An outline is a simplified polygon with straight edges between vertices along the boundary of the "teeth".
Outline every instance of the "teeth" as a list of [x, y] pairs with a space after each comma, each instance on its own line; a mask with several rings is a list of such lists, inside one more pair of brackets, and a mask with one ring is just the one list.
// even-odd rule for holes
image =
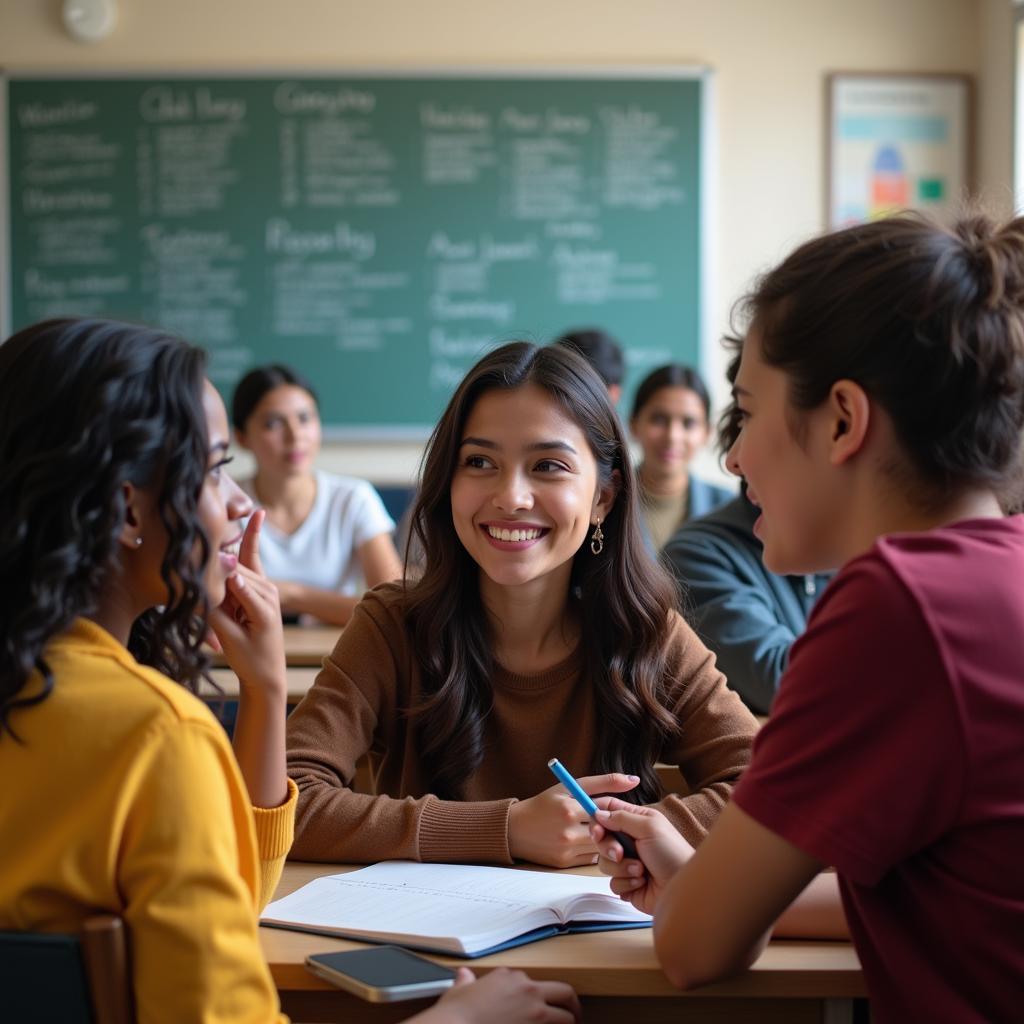
[[516, 529], [510, 530], [487, 526], [488, 532], [492, 538], [507, 542], [517, 542], [536, 539], [540, 536], [541, 530], [537, 528]]

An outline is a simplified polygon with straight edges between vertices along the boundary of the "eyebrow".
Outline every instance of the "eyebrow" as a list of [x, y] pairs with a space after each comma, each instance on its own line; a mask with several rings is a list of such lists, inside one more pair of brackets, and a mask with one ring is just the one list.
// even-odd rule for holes
[[222, 440], [214, 443], [210, 446], [209, 454], [213, 455], [219, 452], [226, 452], [229, 447], [229, 442]]
[[751, 392], [744, 388], [739, 386], [732, 386], [732, 395], [735, 397], [744, 396], [751, 397]]
[[[523, 450], [527, 451], [558, 450], [567, 452], [574, 455], [578, 454], [575, 448], [564, 441], [551, 440], [538, 442], [527, 445]], [[487, 439], [475, 437], [466, 437], [460, 442], [460, 446], [472, 445], [490, 450], [499, 450], [500, 446], [495, 442]]]

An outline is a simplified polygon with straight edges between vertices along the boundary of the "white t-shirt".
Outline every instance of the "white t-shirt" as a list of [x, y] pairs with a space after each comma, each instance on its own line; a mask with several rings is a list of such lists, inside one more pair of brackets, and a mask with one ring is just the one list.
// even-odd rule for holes
[[[316, 482], [316, 494], [311, 511], [293, 534], [285, 534], [265, 520], [260, 537], [260, 555], [264, 570], [269, 578], [296, 582], [349, 595], [358, 595], [363, 589], [362, 571], [356, 552], [367, 541], [381, 534], [393, 533], [395, 525], [374, 488], [366, 480], [330, 474], [318, 470], [314, 472]], [[243, 489], [255, 499], [253, 479], [239, 482]]]

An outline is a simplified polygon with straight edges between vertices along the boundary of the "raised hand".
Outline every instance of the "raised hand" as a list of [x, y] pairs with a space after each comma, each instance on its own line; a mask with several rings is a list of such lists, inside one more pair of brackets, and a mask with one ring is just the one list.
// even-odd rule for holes
[[277, 590], [263, 573], [258, 552], [259, 533], [266, 512], [257, 509], [249, 520], [240, 548], [239, 563], [235, 572], [227, 581], [227, 595], [221, 606], [210, 613], [209, 622], [229, 665], [239, 678], [240, 690], [238, 713], [232, 744], [252, 802], [255, 806], [274, 807], [285, 801], [288, 790], [285, 767], [284, 729], [287, 693], [283, 632]]
[[227, 581], [227, 595], [220, 607], [212, 610], [209, 619], [210, 626], [229, 665], [238, 676], [243, 691], [254, 691], [284, 702], [286, 695], [284, 644], [279, 601], [276, 588], [264, 575], [258, 554], [259, 534], [266, 512], [259, 508], [250, 517], [240, 546], [239, 563], [235, 572]]

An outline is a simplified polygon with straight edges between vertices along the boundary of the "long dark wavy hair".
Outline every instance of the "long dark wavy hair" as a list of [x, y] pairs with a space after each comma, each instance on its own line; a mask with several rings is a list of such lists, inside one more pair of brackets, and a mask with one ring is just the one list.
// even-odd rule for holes
[[[206, 600], [201, 573], [210, 549], [196, 516], [207, 460], [207, 431], [202, 399], [205, 357], [201, 350], [151, 328], [95, 319], [62, 319], [43, 322], [19, 331], [0, 346], [0, 740], [6, 730], [17, 738], [11, 722], [12, 712], [44, 701], [55, 685], [44, 655], [45, 646], [77, 617], [92, 612], [110, 574], [126, 513], [122, 483], [154, 490], [158, 512], [169, 538], [160, 571], [168, 593], [164, 604], [143, 614], [133, 626], [129, 647], [136, 658], [177, 680], [193, 686], [206, 665], [200, 646], [205, 632]], [[21, 693], [35, 669], [42, 675], [42, 687], [29, 694]]]
[[585, 542], [574, 558], [568, 600], [576, 602], [582, 633], [583, 670], [596, 695], [596, 772], [627, 772], [640, 776], [640, 784], [626, 797], [640, 803], [655, 802], [663, 792], [653, 767], [660, 750], [678, 723], [664, 706], [666, 641], [677, 596], [672, 581], [647, 552], [640, 528], [637, 485], [623, 431], [600, 377], [572, 348], [512, 342], [486, 355], [467, 373], [432, 434], [425, 454], [419, 495], [413, 510], [413, 528], [426, 556], [423, 577], [406, 591], [406, 610], [423, 678], [424, 698], [413, 711], [420, 749], [431, 777], [431, 790], [444, 798], [459, 798], [462, 780], [473, 773], [483, 759], [484, 724], [493, 700], [490, 683], [495, 668], [489, 627], [480, 599], [479, 568], [460, 542], [454, 527], [450, 495], [466, 421], [479, 398], [488, 391], [511, 390], [530, 384], [543, 388], [583, 431], [597, 463], [599, 486], [606, 486], [618, 474], [618, 496], [603, 525], [604, 551], [595, 557]]

